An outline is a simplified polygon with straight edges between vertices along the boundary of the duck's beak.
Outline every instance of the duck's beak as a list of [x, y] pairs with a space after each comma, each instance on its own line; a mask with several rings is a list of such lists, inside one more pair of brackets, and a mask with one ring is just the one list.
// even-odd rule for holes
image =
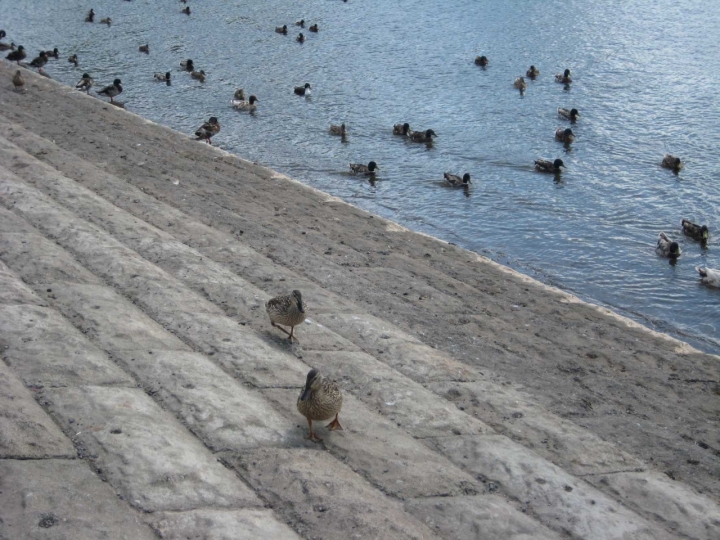
[[709, 235], [708, 236], [708, 231], [703, 231], [703, 232], [702, 236], [703, 240], [707, 240]]
[[301, 397], [300, 396], [300, 401], [304, 402], [308, 400], [310, 396], [311, 390], [311, 386], [309, 382], [305, 387], [304, 391]]

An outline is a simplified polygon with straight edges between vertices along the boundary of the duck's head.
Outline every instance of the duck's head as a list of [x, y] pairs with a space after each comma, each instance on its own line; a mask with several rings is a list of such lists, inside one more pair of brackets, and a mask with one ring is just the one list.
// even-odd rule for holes
[[90, 77], [91, 76], [87, 73], [83, 73], [82, 78], [85, 79], [89, 79]]
[[300, 401], [307, 401], [310, 397], [313, 392], [320, 388], [322, 381], [322, 377], [320, 374], [318, 369], [312, 368], [308, 374], [306, 380], [306, 384], [303, 393], [300, 398]]
[[563, 160], [558, 158], [559, 159], [555, 159], [553, 163], [553, 166], [556, 171], [559, 171], [561, 167], [565, 167], [564, 164]]
[[54, 48], [52, 52], [53, 55], [55, 56], [59, 55], [59, 51], [58, 48]]
[[346, 127], [345, 123], [342, 123], [340, 127], [341, 127], [341, 132], [345, 133], [346, 131]]
[[208, 121], [211, 124], [217, 124], [218, 122], [218, 121], [217, 117], [213, 117], [215, 116], [211, 117], [210, 117]]
[[307, 89], [311, 88], [311, 87], [310, 83], [305, 83], [304, 88]]
[[576, 108], [572, 108], [574, 109], [571, 109], [570, 114], [571, 118], [575, 118], [581, 116]]
[[25, 49], [23, 45], [19, 45], [17, 50], [20, 51], [24, 51]]
[[703, 240], [707, 240], [709, 236], [709, 230], [707, 226], [708, 225], [704, 225], [702, 226], [701, 227], [701, 235]]
[[410, 127], [409, 123], [404, 123], [402, 127], [402, 132], [405, 136], [407, 134], [410, 128]]
[[674, 165], [676, 169], [677, 169], [681, 168], [682, 164], [681, 159], [678, 157], [676, 157], [675, 160]]
[[433, 137], [437, 137], [437, 135], [432, 129], [428, 129], [425, 133], [425, 137], [429, 139]]
[[170, 72], [166, 72], [165, 77], [166, 80], [169, 81], [170, 81], [171, 77], [171, 73]]
[[187, 59], [186, 63], [186, 67], [189, 68], [193, 68], [194, 66], [193, 60], [191, 59]]
[[299, 290], [293, 290], [291, 296], [293, 301], [300, 312], [303, 313], [305, 312], [301, 293]]
[[568, 69], [565, 69], [564, 72], [564, 77], [570, 77], [571, 73], [572, 72]]
[[462, 180], [464, 185], [472, 184], [470, 175], [469, 173], [465, 173], [463, 176]]
[[249, 98], [249, 102], [251, 105], [259, 101], [257, 97], [255, 95], [251, 95]]
[[568, 128], [564, 130], [564, 135], [567, 137], [574, 137], [574, 135], [571, 129], [569, 128]]
[[119, 88], [122, 83], [120, 79], [116, 79], [113, 81], [113, 85]]
[[674, 241], [670, 243], [669, 250], [669, 257], [674, 258], [680, 256], [681, 252], [680, 247], [678, 243]]
[[6, 33], [4, 30], [0, 30], [0, 39], [1, 39], [5, 38], [7, 34]]
[[380, 170], [376, 163], [377, 162], [371, 161], [368, 164], [368, 169], [370, 172], [374, 172], [376, 170]]
[[285, 33], [287, 30], [287, 25], [283, 25], [282, 28], [282, 29]]

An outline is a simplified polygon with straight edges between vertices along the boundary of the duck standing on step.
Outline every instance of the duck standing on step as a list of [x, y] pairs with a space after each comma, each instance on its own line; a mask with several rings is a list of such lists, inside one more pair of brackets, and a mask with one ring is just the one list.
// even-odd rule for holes
[[29, 65], [36, 68], [40, 74], [42, 72], [42, 68], [48, 63], [48, 58], [45, 51], [41, 51], [38, 57], [34, 58]]
[[94, 81], [92, 77], [88, 73], [84, 73], [80, 81], [76, 84], [75, 88], [80, 90], [85, 91], [89, 94], [90, 88], [94, 85]]
[[23, 87], [25, 83], [24, 79], [22, 76], [21, 70], [17, 70], [12, 80], [15, 90], [16, 91], [21, 92], [23, 91]]
[[319, 442], [323, 440], [314, 433], [312, 425], [313, 420], [318, 421], [325, 421], [334, 417], [333, 421], [326, 426], [330, 431], [343, 429], [339, 422], [338, 417], [342, 407], [343, 399], [342, 394], [336, 382], [323, 377], [317, 368], [312, 368], [307, 376], [306, 383], [298, 399], [297, 404], [298, 411], [307, 419], [310, 432], [306, 438], [314, 442]]
[[220, 131], [220, 126], [219, 122], [217, 118], [213, 116], [205, 123], [195, 132], [196, 140], [205, 140], [208, 144], [212, 144], [211, 139], [216, 134]]
[[[301, 293], [299, 290], [293, 290], [291, 294], [278, 296], [271, 299], [266, 302], [266, 310], [270, 319], [272, 326], [279, 329], [288, 335], [291, 343], [294, 336], [294, 327], [302, 323], [305, 319], [306, 315]], [[287, 326], [291, 327], [290, 333], [279, 325]]]
[[10, 52], [6, 57], [7, 60], [17, 62], [18, 65], [20, 65], [20, 61], [25, 59], [27, 55], [24, 46], [20, 45], [16, 50]]
[[110, 102], [114, 104], [114, 98], [118, 95], [123, 92], [122, 84], [120, 79], [115, 79], [112, 85], [108, 85], [96, 93], [99, 95], [103, 95], [110, 98]]

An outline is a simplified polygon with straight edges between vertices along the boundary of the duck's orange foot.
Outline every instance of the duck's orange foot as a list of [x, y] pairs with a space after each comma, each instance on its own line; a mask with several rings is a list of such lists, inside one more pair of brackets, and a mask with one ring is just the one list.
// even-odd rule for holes
[[343, 430], [343, 429], [338, 420], [338, 415], [336, 415], [335, 419], [329, 424], [325, 427], [329, 430], [332, 431], [339, 430]]
[[323, 439], [319, 437], [312, 431], [311, 431], [309, 435], [304, 438], [306, 439], [317, 443], [323, 441]]

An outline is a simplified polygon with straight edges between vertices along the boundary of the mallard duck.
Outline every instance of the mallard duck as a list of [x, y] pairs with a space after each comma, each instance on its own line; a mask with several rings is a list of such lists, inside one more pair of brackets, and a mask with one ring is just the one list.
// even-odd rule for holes
[[204, 70], [200, 70], [198, 71], [192, 71], [191, 74], [191, 78], [198, 80], [201, 82], [205, 82], [206, 76]]
[[277, 27], [275, 28], [275, 32], [278, 33], [285, 35], [287, 35], [288, 31], [287, 29], [287, 25], [283, 25], [282, 27]]
[[79, 62], [77, 54], [73, 54], [68, 58], [68, 62], [73, 64], [77, 67]]
[[566, 143], [572, 143], [575, 139], [574, 134], [570, 128], [565, 129], [561, 128], [557, 128], [555, 134], [555, 138], [559, 141]]
[[570, 122], [575, 122], [580, 115], [577, 109], [573, 108], [569, 110], [564, 108], [558, 108], [557, 111], [559, 116], [566, 119], [572, 121]]
[[656, 247], [656, 253], [661, 256], [674, 259], [680, 256], [682, 252], [678, 243], [670, 240], [668, 236], [662, 231], [659, 235], [658, 241]]
[[76, 84], [75, 88], [86, 91], [89, 95], [90, 88], [94, 85], [94, 81], [92, 77], [88, 73], [84, 73], [80, 81]]
[[22, 90], [25, 83], [24, 79], [22, 76], [21, 70], [17, 70], [12, 80], [12, 82], [16, 91], [20, 91]]
[[699, 225], [694, 223], [684, 218], [681, 222], [683, 233], [687, 236], [699, 241], [706, 241], [709, 236], [709, 230], [707, 225]]
[[237, 110], [250, 112], [254, 112], [257, 107], [256, 102], [259, 101], [255, 95], [251, 95], [248, 101], [242, 100], [231, 100], [232, 107]]
[[112, 19], [109, 17], [99, 20], [101, 24], [106, 24], [111, 27]]
[[432, 138], [438, 135], [431, 129], [423, 131], [408, 131], [408, 137], [411, 141], [416, 142], [427, 143], [432, 142]]
[[330, 134], [333, 135], [345, 137], [347, 133], [346, 127], [345, 123], [342, 123], [342, 124], [338, 126], [338, 125], [331, 124], [329, 130]]
[[208, 121], [205, 123], [195, 132], [196, 140], [205, 140], [207, 143], [212, 144], [211, 139], [214, 136], [220, 131], [220, 125], [218, 121], [217, 117], [210, 117]]
[[297, 42], [304, 43], [306, 39], [303, 33], [299, 33], [299, 34], [296, 39]]
[[559, 83], [568, 84], [572, 83], [571, 72], [569, 69], [565, 69], [564, 73], [562, 74], [556, 74], [555, 77], [555, 81]]
[[522, 76], [516, 78], [513, 84], [516, 89], [518, 89], [521, 93], [524, 92], [527, 87], [527, 84]]
[[9, 43], [11, 44], [1, 43], [0, 41], [0, 51], [5, 51], [9, 50], [14, 51], [16, 47], [14, 42]]
[[[265, 307], [272, 326], [279, 329], [289, 336], [289, 341], [292, 342], [294, 330], [294, 327], [299, 325], [305, 320], [306, 315], [300, 290], [293, 290], [291, 294], [277, 296], [267, 301]], [[290, 333], [279, 325], [287, 326], [291, 327]]]
[[367, 165], [350, 163], [349, 165], [351, 170], [353, 174], [357, 175], [358, 174], [369, 176], [375, 175], [375, 171], [380, 170], [375, 161], [370, 161]]
[[675, 171], [679, 171], [683, 167], [683, 163], [682, 163], [680, 158], [669, 154], [665, 155], [661, 164], [662, 168], [667, 168]]
[[333, 421], [325, 427], [331, 431], [342, 430], [338, 417], [343, 401], [342, 394], [335, 381], [324, 378], [317, 369], [313, 367], [307, 375], [306, 383], [298, 398], [297, 409], [307, 419], [310, 432], [306, 438], [315, 442], [319, 442], [323, 440], [314, 433], [312, 425], [313, 420], [318, 421], [324, 421], [334, 417]]
[[37, 68], [38, 72], [42, 72], [42, 67], [47, 64], [48, 59], [44, 51], [41, 51], [38, 57], [34, 58], [29, 65], [33, 67]]
[[294, 87], [294, 93], [299, 96], [307, 96], [311, 95], [311, 87], [310, 83], [305, 83], [305, 85], [304, 86], [300, 86]]
[[149, 44], [145, 43], [147, 44], [139, 46], [139, 52], [147, 54], [149, 54]]
[[314, 24], [309, 27], [309, 31], [312, 32], [316, 33], [319, 32], [319, 28], [317, 24]]
[[120, 79], [115, 79], [112, 85], [107, 86], [97, 92], [99, 95], [103, 95], [110, 98], [110, 102], [114, 102], [113, 98], [120, 94], [123, 90]]
[[305, 26], [305, 22], [303, 18], [302, 20], [295, 22], [295, 25], [304, 28]]
[[191, 15], [191, 10], [189, 6], [187, 6], [181, 10], [181, 13], [188, 15]]
[[393, 127], [393, 134], [396, 135], [407, 137], [409, 132], [410, 132], [410, 127], [409, 123], [406, 123], [402, 124], [395, 124]]
[[560, 159], [556, 159], [552, 161], [544, 159], [539, 159], [534, 161], [535, 165], [535, 169], [540, 172], [558, 174], [561, 172], [560, 168], [564, 167], [564, 162]]
[[448, 172], [444, 172], [444, 178], [445, 182], [452, 187], [466, 187], [472, 183], [471, 178], [469, 173], [465, 173], [462, 177], [452, 174]]
[[155, 80], [160, 82], [164, 82], [169, 85], [171, 81], [171, 74], [170, 72], [166, 72], [165, 74], [159, 72], [155, 72], [157, 73], [154, 73], [154, 78]]
[[540, 72], [539, 68], [538, 70], [534, 65], [531, 65], [529, 69], [526, 72], [526, 76], [531, 79], [534, 79], [539, 76]]
[[245, 96], [244, 89], [240, 88], [234, 92], [234, 100], [243, 101], [246, 99]]
[[192, 59], [188, 59], [180, 62], [180, 67], [189, 72], [195, 71], [194, 70], [194, 64]]
[[489, 61], [487, 57], [483, 55], [484, 56], [477, 56], [474, 61], [476, 65], [484, 67], [488, 65]]
[[703, 268], [699, 267], [695, 267], [701, 278], [701, 282], [708, 285], [715, 287], [720, 287], [720, 270], [708, 268], [708, 267]]
[[95, 13], [93, 9], [91, 9], [88, 13], [85, 19], [85, 22], [90, 22], [90, 23], [94, 22]]
[[25, 51], [24, 46], [20, 45], [17, 49], [10, 52], [6, 57], [7, 60], [12, 61], [16, 61], [18, 65], [20, 65], [20, 61], [25, 59], [27, 55]]
[[48, 59], [53, 58], [58, 59], [59, 57], [59, 52], [58, 48], [55, 48], [51, 51], [44, 51], [46, 56]]

